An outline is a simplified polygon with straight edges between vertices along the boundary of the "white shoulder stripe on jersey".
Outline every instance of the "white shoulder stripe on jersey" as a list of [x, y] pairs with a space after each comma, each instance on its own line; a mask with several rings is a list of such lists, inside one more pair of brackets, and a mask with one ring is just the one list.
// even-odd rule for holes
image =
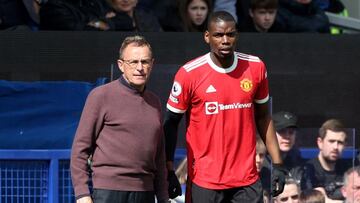
[[167, 109], [175, 113], [184, 113], [187, 111], [185, 110], [181, 110], [173, 107], [168, 104], [167, 105]]
[[259, 59], [259, 57], [252, 55], [246, 54], [239, 52], [235, 52], [236, 54], [237, 55], [249, 58], [254, 58]]
[[260, 60], [258, 59], [246, 58], [238, 56], [237, 58], [241, 60], [249, 61], [254, 62], [260, 62]]
[[236, 52], [236, 56], [240, 59], [254, 62], [260, 62], [260, 59], [257, 57], [256, 56], [244, 55], [237, 53]]
[[258, 104], [262, 104], [266, 103], [269, 99], [269, 95], [266, 95], [268, 96], [263, 99], [259, 100], [254, 100], [254, 102]]
[[195, 66], [193, 66], [186, 68], [185, 69], [186, 72], [189, 72], [201, 66], [202, 66], [202, 65], [207, 63], [207, 61], [203, 61], [203, 62], [198, 64]]
[[206, 59], [205, 55], [201, 57], [196, 59], [197, 60], [192, 61], [188, 63], [183, 66], [186, 70], [189, 68], [194, 67], [192, 66], [197, 66], [205, 61], [206, 61]]

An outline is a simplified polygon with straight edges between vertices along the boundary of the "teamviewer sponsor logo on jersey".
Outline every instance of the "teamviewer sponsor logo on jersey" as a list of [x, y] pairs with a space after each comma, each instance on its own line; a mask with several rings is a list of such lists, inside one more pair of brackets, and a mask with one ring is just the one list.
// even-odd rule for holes
[[238, 109], [251, 108], [252, 107], [252, 103], [238, 103], [240, 102], [229, 104], [218, 104], [218, 102], [206, 102], [205, 105], [205, 110], [207, 115], [216, 114], [220, 112], [218, 111], [230, 110], [234, 109]]

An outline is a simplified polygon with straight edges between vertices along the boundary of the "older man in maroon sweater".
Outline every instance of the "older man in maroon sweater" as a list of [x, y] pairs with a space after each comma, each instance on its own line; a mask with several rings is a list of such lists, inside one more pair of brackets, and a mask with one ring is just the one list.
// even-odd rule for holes
[[[150, 203], [155, 202], [155, 196], [159, 202], [168, 202], [164, 146], [164, 138], [162, 130], [161, 105], [158, 97], [144, 88], [149, 77], [154, 61], [150, 45], [142, 36], [130, 36], [125, 39], [120, 49], [120, 58], [118, 62], [119, 67], [123, 74], [119, 79], [94, 89], [89, 95], [86, 101], [72, 147], [71, 164], [71, 172], [77, 203], [110, 203], [114, 202], [129, 203]], [[94, 191], [91, 196], [88, 186], [89, 174], [89, 166], [88, 161], [91, 156], [92, 179]]]

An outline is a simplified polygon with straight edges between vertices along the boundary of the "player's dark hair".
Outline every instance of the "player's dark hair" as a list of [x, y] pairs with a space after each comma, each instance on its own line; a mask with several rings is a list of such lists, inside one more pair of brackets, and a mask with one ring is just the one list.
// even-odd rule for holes
[[236, 23], [236, 22], [233, 16], [229, 13], [225, 11], [218, 11], [211, 13], [208, 20], [208, 24], [207, 25], [208, 29], [210, 28], [210, 24], [216, 22], [221, 22], [223, 21], [228, 22], [232, 22]]

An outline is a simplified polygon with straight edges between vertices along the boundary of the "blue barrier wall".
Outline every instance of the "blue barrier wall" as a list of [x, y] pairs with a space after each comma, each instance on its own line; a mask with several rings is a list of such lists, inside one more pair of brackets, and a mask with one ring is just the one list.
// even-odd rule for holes
[[106, 78], [99, 78], [96, 82], [92, 83], [88, 82], [70, 81], [42, 81], [30, 82], [10, 81], [0, 80], [0, 149], [67, 149], [71, 148], [73, 139], [87, 95], [95, 87], [106, 83]]

